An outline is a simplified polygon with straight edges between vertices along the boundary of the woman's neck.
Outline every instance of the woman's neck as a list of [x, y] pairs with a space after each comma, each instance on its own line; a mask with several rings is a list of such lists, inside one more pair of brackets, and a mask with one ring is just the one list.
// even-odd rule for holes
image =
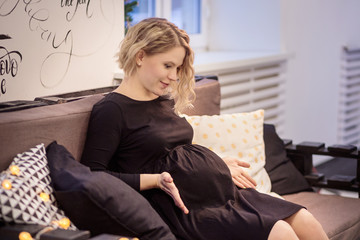
[[120, 84], [114, 91], [115, 92], [119, 93], [128, 97], [135, 100], [142, 101], [146, 101], [153, 100], [160, 97], [156, 95], [146, 91], [144, 88], [133, 79], [128, 78], [124, 78]]

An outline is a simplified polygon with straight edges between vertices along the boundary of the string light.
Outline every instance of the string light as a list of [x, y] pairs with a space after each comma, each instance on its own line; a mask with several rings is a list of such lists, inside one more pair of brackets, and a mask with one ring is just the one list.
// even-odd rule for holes
[[50, 197], [48, 196], [50, 195], [44, 192], [41, 192], [40, 194], [40, 198], [45, 202], [49, 201]]
[[33, 240], [32, 235], [31, 237], [30, 233], [26, 232], [21, 232], [19, 235], [19, 240]]
[[59, 226], [64, 229], [68, 229], [70, 225], [70, 220], [67, 218], [63, 218], [59, 220], [58, 223]]
[[20, 168], [18, 166], [14, 165], [13, 165], [9, 167], [10, 172], [13, 176], [14, 175], [18, 176], [20, 173]]
[[2, 181], [2, 184], [1, 184], [4, 189], [9, 190], [12, 188], [12, 185], [10, 181], [6, 179]]

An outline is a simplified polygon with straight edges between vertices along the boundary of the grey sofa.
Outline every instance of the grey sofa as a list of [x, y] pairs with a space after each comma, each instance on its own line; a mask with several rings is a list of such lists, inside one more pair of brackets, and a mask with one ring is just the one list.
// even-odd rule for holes
[[[271, 124], [266, 127], [274, 136], [269, 136], [270, 132], [264, 131], [266, 153], [267, 169], [274, 187], [287, 200], [304, 205], [320, 222], [323, 226], [330, 239], [360, 239], [360, 199], [337, 196], [323, 195], [314, 192], [301, 173], [308, 174], [312, 164], [305, 161], [311, 160], [311, 155], [318, 153], [313, 150], [296, 152], [296, 145], [280, 142], [275, 130]], [[39, 143], [47, 145], [55, 140], [67, 148], [76, 160], [80, 160], [86, 134], [88, 119], [93, 105], [103, 97], [102, 93], [67, 103], [37, 107], [18, 111], [0, 113], [0, 144], [1, 148], [0, 159], [0, 170], [5, 170], [16, 154], [22, 152]], [[187, 115], [207, 115], [220, 114], [220, 89], [218, 81], [210, 79], [204, 79], [197, 82], [196, 90], [197, 96], [194, 109], [188, 110]], [[270, 146], [276, 137], [278, 146], [274, 148]], [[294, 169], [284, 175], [284, 165], [287, 170]], [[281, 190], [282, 185], [290, 188]], [[294, 158], [294, 163], [290, 161], [290, 157]], [[274, 158], [277, 163], [271, 164]], [[286, 176], [291, 176], [289, 181]], [[293, 179], [295, 175], [297, 179]]]

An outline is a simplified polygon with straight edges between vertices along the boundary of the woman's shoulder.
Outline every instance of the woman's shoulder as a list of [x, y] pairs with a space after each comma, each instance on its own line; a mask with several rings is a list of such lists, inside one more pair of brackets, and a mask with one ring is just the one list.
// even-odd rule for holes
[[111, 92], [107, 94], [101, 100], [94, 104], [93, 109], [93, 111], [97, 111], [101, 110], [102, 111], [107, 109], [110, 110], [120, 110], [123, 103], [122, 104], [121, 96], [112, 92]]
[[112, 92], [110, 92], [102, 99], [94, 105], [94, 108], [116, 108], [120, 110], [121, 109], [125, 110], [129, 108], [133, 109], [135, 108], [140, 109], [144, 107], [147, 108], [154, 104], [156, 105], [159, 104], [163, 105], [164, 104], [168, 106], [173, 106], [174, 104], [174, 99], [172, 99], [167, 96], [160, 96], [157, 98], [153, 100], [149, 101], [141, 101], [132, 99], [124, 95], [118, 93]]

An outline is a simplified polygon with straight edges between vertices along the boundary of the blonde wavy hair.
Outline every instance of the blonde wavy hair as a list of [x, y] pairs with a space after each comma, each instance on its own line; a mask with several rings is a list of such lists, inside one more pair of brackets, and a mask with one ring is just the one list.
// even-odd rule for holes
[[194, 60], [194, 53], [189, 44], [190, 40], [189, 36], [185, 31], [178, 28], [177, 26], [165, 19], [159, 18], [149, 18], [141, 21], [129, 29], [125, 37], [121, 43], [119, 53], [117, 54], [118, 58], [119, 66], [124, 72], [126, 77], [131, 76], [137, 71], [136, 60], [136, 55], [141, 49], [148, 55], [152, 55], [166, 52], [175, 47], [182, 46], [186, 52], [182, 66], [180, 66], [178, 73], [178, 81], [172, 81], [172, 85], [169, 94], [171, 98], [175, 99], [174, 111], [178, 114], [187, 107], [192, 107], [192, 103], [195, 99], [194, 85], [195, 85], [193, 64]]

